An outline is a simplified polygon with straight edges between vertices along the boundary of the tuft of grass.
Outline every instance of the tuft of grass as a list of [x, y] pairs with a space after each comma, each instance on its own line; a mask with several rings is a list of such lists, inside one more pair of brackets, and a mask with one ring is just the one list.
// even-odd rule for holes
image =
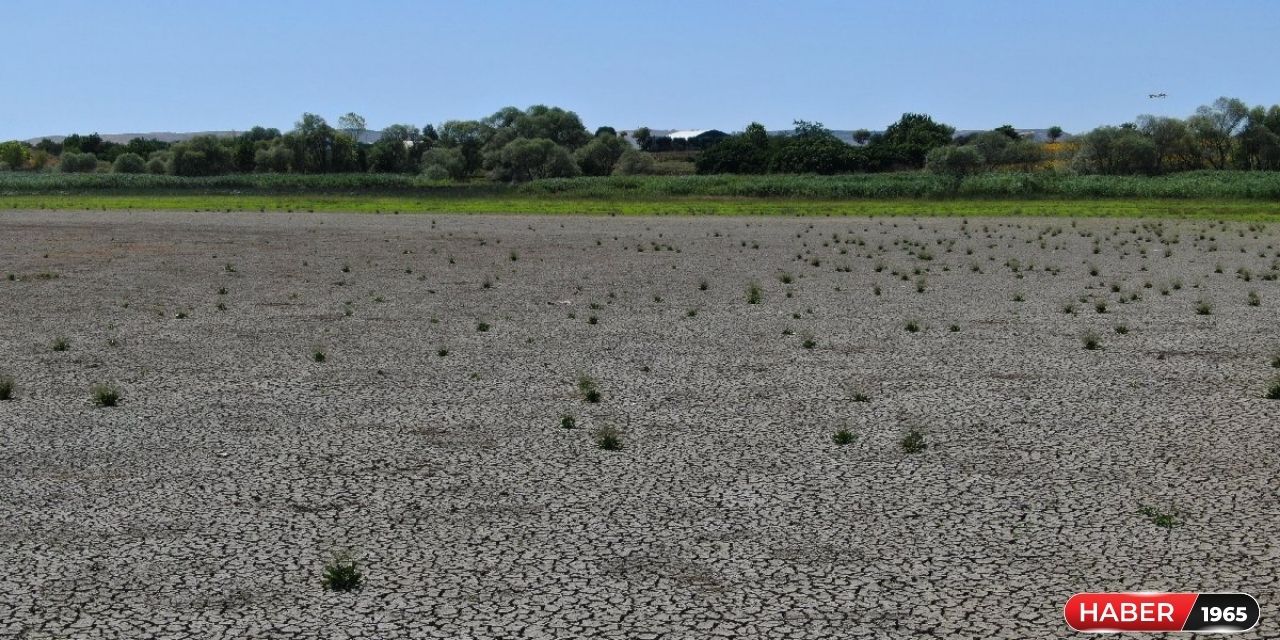
[[1103, 314], [1107, 313], [1107, 304], [1105, 300], [1096, 301], [1094, 306], [1096, 313]]
[[1123, 324], [1119, 324], [1114, 327], [1115, 334], [1123, 335], [1127, 335], [1130, 331], [1127, 325]]
[[839, 446], [845, 446], [852, 443], [856, 440], [856, 435], [847, 428], [841, 428], [833, 434], [832, 439], [835, 444]]
[[1276, 348], [1272, 353], [1269, 360], [1271, 367], [1275, 368], [1280, 369], [1280, 348]]
[[476, 328], [477, 332], [487, 332], [490, 330], [491, 326], [486, 322], [481, 321], [477, 323]]
[[0, 401], [6, 401], [12, 399], [15, 386], [15, 382], [13, 377], [4, 375], [0, 377]]
[[1138, 510], [1138, 513], [1146, 517], [1154, 524], [1163, 528], [1170, 529], [1179, 524], [1175, 514], [1162, 512], [1155, 507], [1147, 505], [1141, 505]]
[[312, 360], [317, 363], [323, 363], [327, 360], [327, 356], [324, 350], [318, 346], [312, 348], [311, 355]]
[[1101, 348], [1101, 339], [1097, 332], [1091, 329], [1086, 331], [1081, 337], [1082, 344], [1086, 350], [1097, 350]]
[[445, 357], [449, 354], [449, 350], [446, 348], [441, 347], [437, 351], [437, 355], [440, 357]]
[[91, 397], [95, 405], [101, 407], [113, 407], [117, 406], [120, 398], [120, 394], [118, 390], [107, 384], [95, 384], [91, 389]]
[[1267, 382], [1264, 393], [1265, 399], [1280, 400], [1280, 375], [1278, 375], [1273, 377]]
[[617, 451], [623, 449], [623, 442], [622, 435], [617, 429], [610, 425], [604, 425], [595, 431], [593, 435], [596, 443], [599, 448], [607, 451]]
[[902, 451], [907, 454], [915, 454], [923, 452], [928, 446], [925, 440], [923, 432], [917, 428], [912, 428], [899, 440], [899, 446]]
[[1195, 310], [1198, 315], [1212, 315], [1212, 305], [1209, 301], [1201, 299], [1203, 300], [1198, 301], [1196, 305]]
[[790, 273], [784, 272], [779, 275], [779, 281], [784, 284], [791, 284], [794, 279]]
[[815, 348], [817, 344], [816, 340], [813, 335], [809, 332], [805, 332], [802, 337], [801, 345], [804, 349], [808, 349], [810, 350]]
[[358, 564], [349, 552], [340, 552], [333, 555], [325, 564], [321, 580], [323, 587], [327, 590], [345, 592], [349, 592], [360, 588], [364, 582], [363, 574]]
[[1255, 307], [1260, 306], [1261, 302], [1260, 297], [1257, 291], [1250, 291], [1247, 295], [1247, 305]]
[[753, 282], [749, 284], [747, 291], [747, 300], [748, 304], [760, 304], [762, 300], [762, 291], [760, 285], [757, 283]]
[[566, 429], [574, 429], [576, 426], [576, 418], [572, 415], [568, 414], [564, 414], [561, 418], [560, 424], [561, 428]]
[[66, 338], [58, 337], [51, 343], [50, 349], [55, 352], [64, 352], [68, 350], [70, 346], [69, 342]]
[[699, 281], [698, 289], [702, 291], [705, 291], [709, 289], [709, 284], [707, 280], [703, 279]]
[[952, 323], [954, 324], [949, 325], [948, 329], [952, 332], [959, 332], [962, 328], [957, 324]]
[[594, 404], [600, 403], [602, 398], [596, 380], [585, 374], [579, 375], [578, 388], [587, 402]]
[[920, 325], [917, 321], [913, 320], [909, 320], [905, 323], [904, 328], [907, 332], [914, 333], [919, 332], [921, 329]]

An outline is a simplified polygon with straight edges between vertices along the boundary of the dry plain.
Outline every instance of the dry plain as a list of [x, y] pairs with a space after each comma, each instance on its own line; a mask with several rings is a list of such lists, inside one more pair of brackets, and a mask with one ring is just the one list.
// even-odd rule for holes
[[[1280, 236], [1275, 225], [1201, 221], [1005, 218], [657, 218], [9, 211], [0, 214], [0, 373], [14, 378], [13, 398], [0, 407], [0, 638], [1067, 638], [1060, 609], [1070, 593], [1088, 590], [1247, 591], [1262, 601], [1262, 624], [1246, 637], [1280, 637], [1275, 603], [1280, 594], [1280, 401], [1263, 398], [1280, 335]], [[364, 588], [344, 593], [321, 588], [325, 559], [350, 549], [364, 571]], [[120, 391], [118, 407], [95, 407], [89, 388], [103, 382]], [[593, 434], [608, 425], [622, 432], [622, 450], [599, 449]], [[913, 429], [924, 435], [924, 451], [905, 453], [900, 440]], [[601, 401], [586, 402], [579, 377], [593, 378]], [[1101, 348], [1086, 350], [1081, 337], [1092, 330]]]

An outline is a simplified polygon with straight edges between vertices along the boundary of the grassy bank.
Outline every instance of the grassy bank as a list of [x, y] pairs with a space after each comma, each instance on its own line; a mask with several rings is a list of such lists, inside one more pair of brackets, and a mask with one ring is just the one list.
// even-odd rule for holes
[[1157, 177], [1068, 175], [1045, 173], [989, 173], [969, 177], [960, 182], [924, 172], [816, 176], [766, 175], [591, 177], [541, 180], [515, 186], [479, 181], [462, 184], [430, 181], [418, 176], [387, 174], [248, 174], [193, 178], [157, 175], [24, 173], [0, 173], [0, 196], [102, 194], [126, 195], [163, 194], [247, 195], [322, 194], [458, 197], [572, 197], [610, 200], [702, 197], [733, 198], [786, 198], [808, 200], [864, 198], [971, 199], [1125, 199], [1130, 198], [1280, 200], [1280, 172], [1185, 172]]
[[193, 178], [148, 175], [0, 173], [0, 209], [359, 212], [406, 213], [434, 212], [626, 215], [1012, 215], [1217, 218], [1259, 221], [1280, 220], [1280, 172], [1196, 172], [1157, 177], [1122, 177], [1008, 173], [973, 176], [958, 184], [924, 172], [835, 176], [667, 176], [553, 179], [512, 186], [481, 181], [461, 184], [434, 182], [415, 176], [375, 174], [300, 175], [256, 174]]
[[1280, 221], [1280, 202], [1232, 200], [1109, 199], [1099, 200], [1034, 199], [881, 199], [819, 200], [763, 198], [633, 198], [619, 199], [484, 195], [466, 197], [390, 195], [291, 195], [169, 194], [141, 195], [88, 194], [84, 195], [46, 195], [0, 196], [0, 216], [7, 209], [225, 211], [395, 213], [493, 213], [615, 215], [749, 215], [772, 216], [860, 216], [893, 215], [1125, 217], [1195, 218], [1252, 221]]

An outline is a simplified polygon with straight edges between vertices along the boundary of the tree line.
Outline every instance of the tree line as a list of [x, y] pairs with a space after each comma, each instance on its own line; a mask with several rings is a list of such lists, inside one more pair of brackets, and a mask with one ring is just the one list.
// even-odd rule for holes
[[434, 180], [467, 180], [483, 176], [493, 181], [518, 182], [557, 177], [656, 174], [674, 162], [690, 162], [700, 174], [840, 174], [924, 169], [956, 178], [994, 170], [1049, 171], [1112, 175], [1152, 175], [1203, 169], [1280, 170], [1280, 106], [1250, 107], [1237, 99], [1221, 98], [1185, 119], [1145, 115], [1128, 124], [1101, 127], [1067, 139], [1059, 126], [1048, 129], [1048, 143], [1026, 138], [1010, 126], [957, 137], [955, 129], [924, 114], [907, 113], [880, 132], [855, 131], [853, 145], [842, 141], [820, 123], [797, 120], [788, 135], [770, 135], [760, 123], [750, 123], [743, 131], [668, 158], [671, 147], [642, 127], [629, 135], [606, 126], [590, 132], [575, 112], [539, 104], [523, 110], [510, 106], [479, 120], [452, 120], [436, 125], [394, 124], [383, 129], [376, 140], [368, 143], [365, 119], [352, 112], [339, 118], [335, 127], [317, 114], [305, 113], [288, 132], [258, 126], [235, 136], [202, 135], [174, 144], [140, 137], [119, 145], [95, 135], [71, 135], [58, 142], [46, 139], [34, 144], [16, 141], [0, 143], [0, 169], [35, 171], [145, 173], [185, 176], [207, 176], [237, 173], [345, 173], [358, 172], [420, 174]]

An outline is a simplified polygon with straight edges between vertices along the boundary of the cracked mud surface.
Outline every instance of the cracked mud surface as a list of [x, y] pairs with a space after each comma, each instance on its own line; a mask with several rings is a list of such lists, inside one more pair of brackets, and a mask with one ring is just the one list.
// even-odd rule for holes
[[[0, 413], [0, 638], [693, 638], [1068, 637], [1061, 606], [1073, 592], [1090, 590], [1246, 591], [1261, 600], [1263, 622], [1248, 637], [1279, 637], [1280, 402], [1262, 398], [1280, 336], [1280, 228], [1240, 223], [1104, 220], [889, 218], [860, 219], [638, 218], [2, 212], [0, 224], [0, 371], [16, 382]], [[345, 548], [358, 556], [366, 585], [351, 593], [326, 592], [319, 581], [326, 558]], [[88, 388], [107, 381], [122, 392], [119, 407], [94, 407]], [[606, 424], [623, 431], [622, 451], [598, 449], [592, 432]], [[913, 427], [925, 435], [924, 452], [904, 454], [898, 442]], [[587, 403], [577, 387], [581, 374], [595, 379], [602, 402]], [[1142, 507], [1175, 517], [1173, 527], [1158, 526]], [[1080, 337], [1092, 328], [1103, 348], [1085, 350]], [[846, 447], [831, 442], [841, 427], [856, 435]], [[763, 293], [760, 304], [746, 303], [753, 280]]]

